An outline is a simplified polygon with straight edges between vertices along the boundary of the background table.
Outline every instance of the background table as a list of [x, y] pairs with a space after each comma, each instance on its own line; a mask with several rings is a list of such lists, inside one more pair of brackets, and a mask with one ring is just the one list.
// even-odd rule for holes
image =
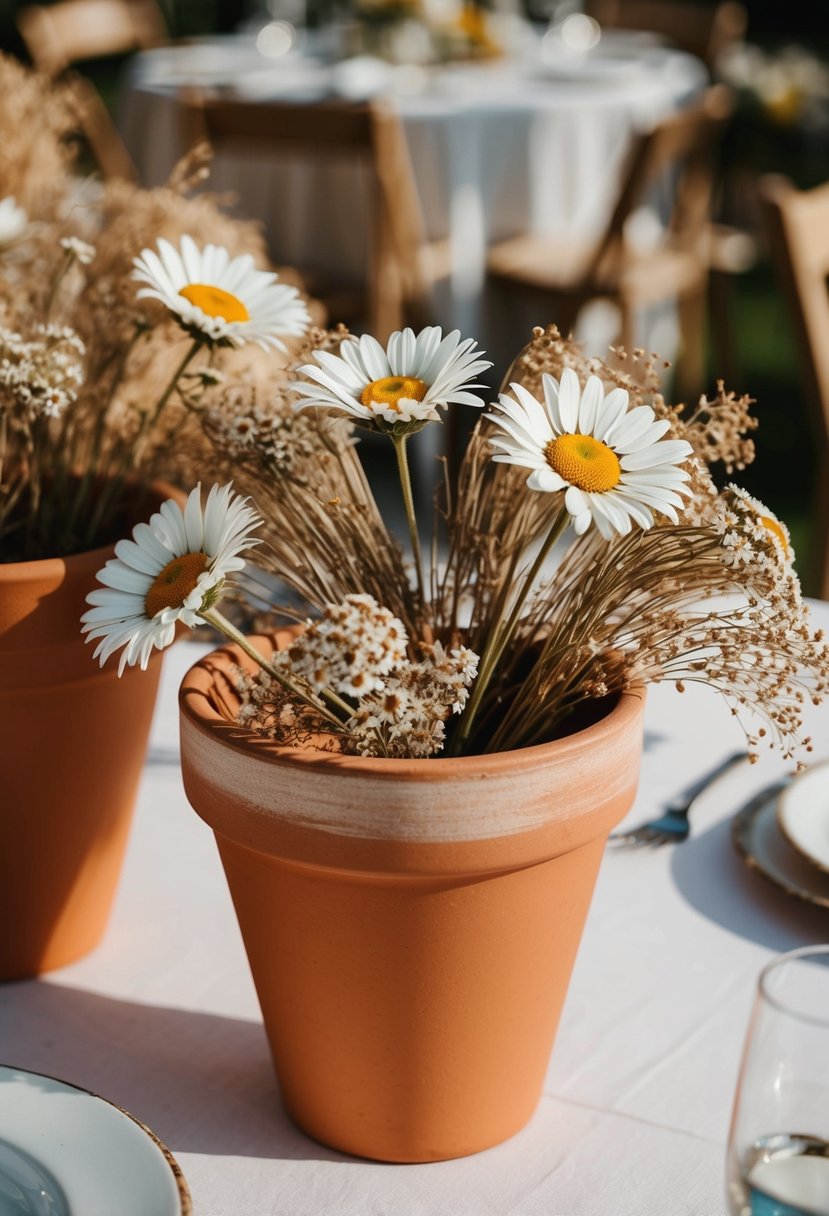
[[[550, 320], [514, 307], [490, 309], [483, 287], [487, 245], [524, 232], [555, 233], [559, 238], [592, 239], [601, 232], [617, 199], [620, 175], [635, 131], [651, 126], [700, 91], [708, 77], [703, 64], [687, 54], [634, 40], [630, 57], [589, 70], [554, 73], [532, 57], [434, 69], [415, 93], [400, 90], [411, 76], [388, 75], [385, 84], [401, 114], [429, 240], [451, 240], [452, 268], [448, 282], [438, 285], [434, 300], [436, 322], [480, 339], [501, 363], [516, 352], [533, 324]], [[158, 49], [137, 56], [124, 91], [120, 127], [145, 185], [161, 184], [184, 149], [177, 122], [175, 90], [194, 84], [225, 89], [258, 100], [307, 100], [308, 104], [329, 93], [360, 92], [360, 80], [341, 63], [327, 66], [308, 57], [268, 64], [246, 38], [232, 37], [206, 44]], [[367, 180], [346, 164], [287, 177], [283, 166], [244, 153], [216, 158], [210, 187], [237, 195], [240, 213], [264, 221], [275, 260], [284, 264], [331, 269], [358, 279], [366, 261], [365, 215], [371, 214]], [[364, 92], [381, 86], [368, 70]]]
[[[776, 952], [829, 939], [829, 913], [791, 899], [745, 867], [730, 844], [729, 819], [748, 797], [787, 767], [776, 756], [732, 772], [694, 808], [692, 837], [679, 847], [629, 852], [610, 849], [604, 860], [538, 1113], [524, 1131], [498, 1148], [463, 1160], [422, 1166], [389, 1166], [358, 1161], [319, 1146], [295, 1129], [281, 1110], [253, 987], [211, 832], [187, 806], [178, 769], [176, 691], [182, 672], [202, 651], [190, 642], [170, 650], [123, 879], [110, 929], [102, 945], [89, 958], [42, 978], [0, 987], [0, 1061], [61, 1077], [102, 1094], [143, 1119], [173, 1149], [191, 1185], [197, 1216], [718, 1216], [724, 1207], [724, 1146], [742, 1042], [759, 968]], [[641, 787], [630, 821], [651, 815], [694, 776], [742, 743], [742, 733], [713, 693], [693, 688], [681, 696], [666, 685], [649, 693]], [[829, 707], [811, 714], [817, 757], [829, 755]], [[817, 624], [829, 626], [829, 605], [815, 605]]]

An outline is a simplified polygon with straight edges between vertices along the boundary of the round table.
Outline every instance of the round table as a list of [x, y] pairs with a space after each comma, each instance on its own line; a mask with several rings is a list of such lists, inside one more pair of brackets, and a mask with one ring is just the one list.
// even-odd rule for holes
[[[300, 53], [274, 62], [260, 55], [252, 38], [237, 36], [146, 52], [134, 59], [122, 99], [120, 127], [145, 185], [161, 184], [183, 150], [176, 117], [176, 91], [187, 86], [205, 86], [255, 100], [316, 100], [332, 94], [354, 98], [380, 93], [391, 96], [401, 113], [428, 240], [451, 239], [451, 274], [434, 296], [435, 316], [440, 323], [481, 339], [498, 359], [514, 353], [529, 325], [549, 318], [530, 317], [509, 335], [502, 335], [503, 318], [490, 319], [502, 341], [485, 331], [487, 316], [483, 288], [487, 245], [522, 232], [549, 232], [581, 239], [599, 235], [617, 198], [620, 176], [634, 132], [648, 127], [689, 100], [707, 82], [705, 66], [690, 55], [613, 30], [604, 34], [599, 51], [581, 62], [546, 64], [538, 53], [483, 63], [450, 65], [414, 73], [367, 60], [329, 64]], [[286, 176], [283, 165], [243, 153], [216, 158], [210, 188], [236, 194], [239, 213], [264, 221], [275, 260], [303, 267], [332, 265], [357, 277], [365, 265], [368, 181], [348, 164]]]

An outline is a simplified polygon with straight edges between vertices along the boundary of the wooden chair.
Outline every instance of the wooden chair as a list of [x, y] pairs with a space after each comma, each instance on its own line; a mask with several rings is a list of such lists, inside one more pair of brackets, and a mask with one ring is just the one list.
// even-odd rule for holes
[[788, 298], [801, 354], [818, 455], [817, 479], [815, 493], [815, 523], [816, 527], [815, 562], [820, 597], [829, 600], [829, 286], [829, 183], [805, 192], [798, 191], [785, 177], [769, 176], [760, 181], [761, 205], [770, 244], [779, 277]]
[[[488, 260], [489, 279], [501, 288], [534, 295], [545, 316], [566, 333], [572, 329], [582, 306], [596, 299], [610, 299], [618, 306], [620, 317], [618, 340], [628, 349], [634, 348], [634, 315], [642, 308], [677, 300], [683, 344], [676, 382], [680, 391], [696, 395], [702, 390], [704, 378], [704, 335], [709, 264], [708, 234], [714, 174], [713, 169], [718, 137], [732, 109], [731, 94], [722, 86], [713, 86], [696, 104], [664, 120], [637, 140], [631, 152], [616, 207], [601, 238], [592, 245], [525, 234], [492, 247]], [[673, 192], [673, 207], [661, 240], [655, 248], [638, 249], [630, 242], [630, 220], [658, 184], [667, 183]]]
[[743, 4], [728, 0], [712, 5], [705, 5], [678, 0], [591, 0], [586, 11], [604, 27], [650, 31], [665, 37], [681, 48], [699, 57], [711, 66], [725, 49], [744, 37], [749, 15]]
[[[164, 20], [155, 0], [59, 0], [47, 6], [35, 5], [22, 8], [17, 15], [18, 30], [35, 67], [50, 77], [62, 76], [76, 63], [107, 56], [123, 54], [163, 44], [168, 39]], [[80, 131], [104, 176], [134, 179], [138, 176], [103, 101], [91, 81], [77, 73], [71, 77], [71, 102], [75, 106]]]
[[[428, 285], [448, 270], [448, 242], [427, 245], [405, 139], [397, 114], [384, 105], [325, 102], [314, 104], [258, 103], [220, 99], [187, 91], [180, 99], [187, 145], [206, 137], [217, 152], [237, 153], [250, 150], [263, 156], [290, 156], [293, 164], [348, 162], [364, 168], [370, 176], [374, 216], [364, 217], [369, 229], [369, 254], [364, 291], [343, 291], [341, 283], [325, 279], [308, 267], [298, 267], [311, 292], [327, 305], [332, 320], [361, 324], [380, 341], [407, 322], [417, 327], [428, 323]], [[362, 219], [355, 215], [356, 227]]]
[[18, 29], [35, 66], [48, 75], [57, 76], [77, 62], [149, 48], [167, 42], [167, 32], [162, 14], [154, 0], [60, 0], [47, 6], [34, 5], [22, 8], [17, 15]]

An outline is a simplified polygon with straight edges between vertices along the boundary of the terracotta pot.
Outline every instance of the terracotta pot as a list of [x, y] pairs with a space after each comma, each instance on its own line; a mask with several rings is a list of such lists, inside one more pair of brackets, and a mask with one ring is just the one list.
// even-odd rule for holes
[[[462, 1156], [492, 1146], [521, 1129], [536, 1106], [607, 835], [632, 804], [637, 783], [644, 700], [642, 689], [625, 693], [600, 723], [555, 743], [489, 756], [407, 761], [366, 759], [276, 746], [233, 723], [228, 664], [244, 657], [231, 647], [211, 654], [187, 673], [180, 693], [183, 779], [191, 804], [214, 830], [247, 950], [286, 1107], [296, 1123], [318, 1141], [353, 1154], [387, 1161], [422, 1162]], [[292, 635], [275, 635], [282, 646]]]
[[[98, 943], [106, 926], [125, 849], [161, 669], [158, 655], [146, 673], [131, 669], [119, 680], [115, 660], [101, 670], [80, 633], [80, 618], [97, 572], [114, 552], [112, 545], [67, 558], [0, 564], [0, 768], [0, 981], [26, 977], [66, 964], [87, 953]], [[162, 486], [150, 499], [148, 514], [169, 494]]]

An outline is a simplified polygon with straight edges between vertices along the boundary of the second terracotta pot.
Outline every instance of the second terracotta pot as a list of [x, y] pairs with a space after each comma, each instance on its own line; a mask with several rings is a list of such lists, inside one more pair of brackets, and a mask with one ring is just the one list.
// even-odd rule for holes
[[[119, 679], [115, 659], [101, 669], [81, 634], [80, 618], [99, 569], [115, 551], [112, 545], [70, 557], [0, 565], [0, 961], [0, 980], [17, 979], [53, 969], [81, 957], [98, 943], [106, 927], [124, 854], [154, 706], [161, 664], [157, 654], [146, 673], [131, 668]], [[150, 514], [168, 494], [164, 486], [144, 506]]]
[[512, 1136], [529, 1120], [539, 1100], [556, 1029], [607, 836], [632, 803], [638, 777], [644, 693], [626, 692], [600, 723], [558, 742], [499, 755], [413, 761], [370, 760], [274, 746], [233, 723], [228, 666], [244, 657], [230, 648], [210, 656], [188, 672], [181, 690], [183, 772], [188, 799], [214, 830], [247, 950], [286, 1107], [299, 1126], [321, 1142], [356, 1155], [397, 1162], [425, 1162], [471, 1154]]

